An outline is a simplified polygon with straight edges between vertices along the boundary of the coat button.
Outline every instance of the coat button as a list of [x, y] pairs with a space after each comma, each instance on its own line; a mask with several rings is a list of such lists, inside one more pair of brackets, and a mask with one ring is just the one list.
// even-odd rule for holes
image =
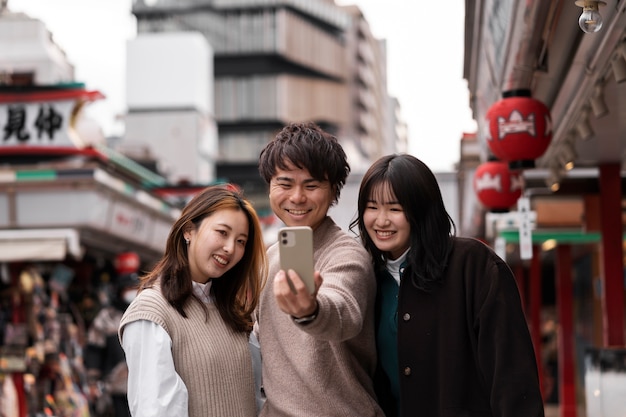
[[405, 313], [403, 316], [403, 320], [405, 321], [409, 321], [411, 317], [409, 313]]
[[409, 367], [405, 367], [404, 370], [404, 375], [407, 376], [411, 375], [411, 368]]

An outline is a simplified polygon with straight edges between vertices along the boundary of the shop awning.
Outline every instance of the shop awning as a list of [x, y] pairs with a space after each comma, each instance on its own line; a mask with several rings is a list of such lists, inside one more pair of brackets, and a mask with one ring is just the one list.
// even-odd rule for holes
[[21, 229], [0, 230], [0, 262], [33, 261], [57, 261], [65, 259], [67, 254], [79, 259], [83, 254], [80, 247], [79, 233], [76, 229], [67, 228], [65, 229]]
[[[585, 232], [581, 230], [536, 230], [532, 232], [532, 244], [540, 244], [548, 240], [554, 240], [558, 243], [563, 244], [592, 244], [601, 242], [602, 237], [600, 232]], [[499, 236], [503, 238], [506, 243], [519, 243], [519, 230], [512, 229], [510, 230], [503, 230], [499, 232]], [[623, 239], [626, 243], [626, 234], [624, 234]]]

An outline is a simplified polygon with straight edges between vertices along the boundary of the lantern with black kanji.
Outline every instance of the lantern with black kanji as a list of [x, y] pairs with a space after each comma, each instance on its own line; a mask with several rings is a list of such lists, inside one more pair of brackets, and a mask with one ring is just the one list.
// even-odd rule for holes
[[538, 100], [531, 98], [529, 90], [518, 90], [503, 93], [503, 99], [493, 104], [486, 115], [489, 127], [489, 134], [487, 142], [493, 154], [499, 159], [507, 162], [512, 169], [531, 168], [535, 166], [534, 160], [542, 156], [550, 144], [552, 137], [552, 125], [550, 111], [543, 103]]
[[489, 161], [482, 164], [476, 169], [473, 180], [474, 189], [481, 203], [492, 212], [507, 212], [509, 208], [515, 204], [521, 195], [523, 186], [523, 181], [520, 171], [511, 171], [506, 161]]

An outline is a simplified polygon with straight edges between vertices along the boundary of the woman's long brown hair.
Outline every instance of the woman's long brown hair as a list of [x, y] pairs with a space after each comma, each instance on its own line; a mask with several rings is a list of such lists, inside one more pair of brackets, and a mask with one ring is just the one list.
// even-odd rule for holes
[[197, 298], [193, 295], [191, 274], [189, 269], [188, 248], [183, 234], [187, 231], [198, 228], [205, 218], [220, 210], [241, 210], [248, 219], [248, 238], [242, 259], [219, 279], [213, 281], [211, 288], [219, 313], [226, 323], [235, 331], [250, 331], [253, 323], [252, 315], [258, 303], [261, 291], [267, 277], [268, 269], [264, 243], [259, 219], [251, 203], [239, 192], [225, 186], [209, 186], [194, 196], [184, 208], [169, 233], [164, 254], [151, 271], [141, 278], [140, 290], [159, 285], [162, 293], [166, 299], [183, 317], [187, 317], [184, 307], [190, 298]]

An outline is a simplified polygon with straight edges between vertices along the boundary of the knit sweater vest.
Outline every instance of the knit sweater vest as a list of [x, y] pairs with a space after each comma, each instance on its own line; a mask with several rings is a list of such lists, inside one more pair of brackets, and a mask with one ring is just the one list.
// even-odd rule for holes
[[158, 288], [150, 288], [142, 291], [126, 312], [120, 324], [120, 335], [125, 325], [137, 320], [149, 320], [163, 327], [172, 340], [172, 352], [175, 368], [185, 384], [189, 394], [189, 417], [254, 417], [256, 413], [254, 390], [254, 378], [247, 334], [234, 332], [223, 320], [214, 304], [208, 304], [208, 318], [199, 301], [191, 298], [186, 304], [184, 309], [188, 317], [184, 318], [166, 301]]

